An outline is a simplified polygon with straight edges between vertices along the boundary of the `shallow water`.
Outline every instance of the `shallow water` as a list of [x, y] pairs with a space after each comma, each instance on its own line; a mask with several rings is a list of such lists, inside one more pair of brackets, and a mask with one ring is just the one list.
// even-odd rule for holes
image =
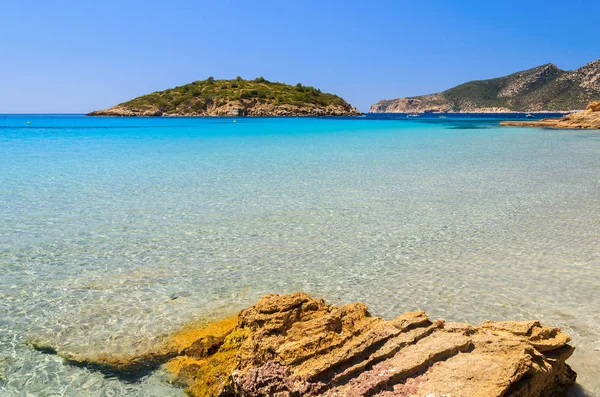
[[600, 394], [600, 132], [497, 127], [497, 121], [464, 120], [276, 119], [170, 119], [87, 118], [80, 116], [0, 116], [0, 395], [81, 396], [184, 396], [181, 390], [168, 384], [160, 371], [140, 379], [124, 379], [64, 363], [58, 356], [37, 352], [23, 342], [28, 338], [40, 338], [73, 353], [130, 351], [192, 319], [221, 316], [253, 303], [261, 294], [305, 291], [336, 304], [359, 300], [369, 305], [373, 314], [390, 318], [410, 310], [425, 309], [431, 317], [476, 323], [489, 319], [540, 319], [543, 323], [558, 326], [571, 335], [577, 350], [571, 361], [588, 396]]

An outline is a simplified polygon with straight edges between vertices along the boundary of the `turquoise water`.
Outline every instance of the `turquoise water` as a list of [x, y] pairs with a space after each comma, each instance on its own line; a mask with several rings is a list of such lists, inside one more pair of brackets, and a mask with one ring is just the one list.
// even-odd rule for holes
[[538, 319], [571, 333], [578, 351], [571, 361], [588, 395], [600, 395], [600, 131], [558, 131], [539, 129], [498, 128], [497, 121], [475, 120], [263, 119], [159, 119], [87, 118], [80, 116], [0, 116], [0, 395], [63, 396], [183, 396], [183, 391], [168, 384], [161, 370], [134, 381], [63, 363], [59, 356], [37, 352], [23, 342], [29, 338], [43, 339], [56, 348], [76, 354], [132, 351], [193, 318], [221, 316], [248, 305], [265, 293], [305, 291], [337, 304], [360, 300], [368, 304], [373, 314], [390, 318], [410, 310], [425, 309], [431, 317], [476, 323], [489, 319]]

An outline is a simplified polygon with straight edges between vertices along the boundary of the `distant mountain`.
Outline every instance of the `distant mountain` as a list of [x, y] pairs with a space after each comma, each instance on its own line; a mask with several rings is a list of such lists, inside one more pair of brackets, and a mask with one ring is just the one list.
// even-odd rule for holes
[[370, 112], [377, 113], [471, 112], [501, 112], [566, 111], [584, 109], [591, 100], [600, 99], [600, 60], [596, 60], [574, 71], [563, 71], [551, 63], [503, 77], [493, 79], [468, 82], [440, 93], [427, 95], [389, 100], [382, 100], [371, 106]]
[[350, 105], [341, 97], [327, 93], [313, 87], [300, 84], [293, 86], [266, 80], [262, 77], [252, 80], [245, 80], [239, 77], [233, 80], [216, 80], [212, 78], [161, 91], [138, 97], [105, 110], [90, 112], [89, 116], [256, 116], [326, 116], [359, 115], [358, 110]]

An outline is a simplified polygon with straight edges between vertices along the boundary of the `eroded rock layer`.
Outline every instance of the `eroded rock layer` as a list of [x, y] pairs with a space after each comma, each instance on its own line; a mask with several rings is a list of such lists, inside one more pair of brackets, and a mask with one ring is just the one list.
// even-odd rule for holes
[[370, 315], [365, 304], [353, 303], [343, 306], [332, 306], [301, 292], [289, 295], [268, 295], [236, 316], [201, 327], [188, 327], [168, 337], [158, 349], [135, 357], [97, 356], [92, 357], [61, 355], [80, 363], [98, 365], [124, 371], [140, 371], [164, 361], [164, 368], [172, 374], [173, 381], [184, 386], [188, 394], [195, 396], [448, 396], [454, 397], [501, 396], [558, 396], [574, 383], [576, 375], [565, 362], [575, 349], [568, 344], [570, 338], [558, 329], [544, 326], [537, 322], [485, 322], [479, 326], [430, 320], [424, 312], [412, 312], [388, 321]]

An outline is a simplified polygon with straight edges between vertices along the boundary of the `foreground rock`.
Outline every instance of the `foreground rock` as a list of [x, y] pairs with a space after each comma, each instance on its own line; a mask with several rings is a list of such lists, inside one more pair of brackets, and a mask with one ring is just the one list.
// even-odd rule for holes
[[183, 385], [189, 394], [195, 396], [355, 396], [552, 396], [562, 394], [575, 380], [576, 375], [565, 362], [575, 349], [568, 344], [570, 338], [558, 329], [543, 326], [538, 322], [486, 322], [477, 327], [466, 324], [430, 320], [424, 312], [407, 313], [390, 321], [371, 316], [364, 304], [354, 303], [339, 307], [331, 305], [302, 293], [287, 295], [268, 295], [236, 316], [201, 327], [189, 327], [168, 337], [156, 350], [132, 357], [122, 357], [97, 355], [93, 357], [69, 356], [67, 352], [57, 352], [72, 361], [124, 371], [144, 371], [166, 361], [164, 368], [172, 374], [173, 381]]
[[505, 121], [499, 122], [501, 126], [537, 127], [561, 128], [566, 129], [600, 129], [600, 101], [592, 101], [587, 107], [585, 111], [580, 112], [567, 115], [561, 118], [551, 119], [543, 119], [539, 121]]

